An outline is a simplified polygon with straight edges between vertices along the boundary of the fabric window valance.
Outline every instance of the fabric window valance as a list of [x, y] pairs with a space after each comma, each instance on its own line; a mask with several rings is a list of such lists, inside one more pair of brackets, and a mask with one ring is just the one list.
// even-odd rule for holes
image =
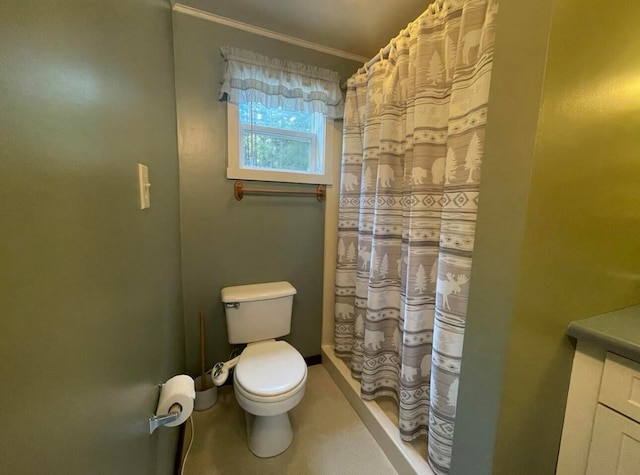
[[344, 107], [339, 75], [337, 72], [301, 63], [280, 59], [267, 57], [257, 53], [232, 47], [225, 46], [220, 49], [225, 62], [225, 74], [219, 97], [235, 104], [254, 101], [260, 103], [266, 107], [300, 111], [306, 113], [319, 112], [332, 119], [342, 118]]

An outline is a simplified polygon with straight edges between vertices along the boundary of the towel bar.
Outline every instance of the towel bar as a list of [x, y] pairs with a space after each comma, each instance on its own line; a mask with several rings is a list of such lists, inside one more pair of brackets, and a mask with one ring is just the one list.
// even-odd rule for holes
[[326, 190], [325, 185], [317, 185], [316, 190], [305, 190], [297, 189], [293, 190], [281, 189], [255, 188], [245, 188], [243, 182], [239, 180], [234, 183], [234, 197], [239, 201], [243, 199], [245, 193], [250, 194], [276, 194], [299, 195], [315, 195], [319, 202], [324, 202], [326, 195]]

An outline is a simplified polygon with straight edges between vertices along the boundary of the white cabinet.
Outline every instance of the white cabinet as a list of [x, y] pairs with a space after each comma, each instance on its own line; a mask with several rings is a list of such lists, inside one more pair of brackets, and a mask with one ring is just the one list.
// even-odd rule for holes
[[606, 351], [592, 343], [578, 341], [571, 378], [557, 470], [557, 475], [640, 475], [640, 363]]
[[640, 474], [640, 424], [599, 403], [597, 408], [595, 421], [587, 466], [587, 475], [595, 475], [612, 474], [621, 475]]
[[603, 373], [599, 398], [599, 402], [622, 413], [635, 421], [640, 422], [640, 363], [622, 357], [612, 353], [607, 353]]

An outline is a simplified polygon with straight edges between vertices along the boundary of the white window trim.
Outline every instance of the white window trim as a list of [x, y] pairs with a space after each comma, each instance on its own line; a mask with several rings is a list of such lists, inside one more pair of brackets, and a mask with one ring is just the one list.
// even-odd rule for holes
[[320, 174], [292, 171], [283, 171], [243, 168], [240, 165], [240, 126], [238, 105], [227, 102], [227, 129], [228, 133], [227, 142], [228, 159], [227, 174], [227, 179], [236, 179], [293, 183], [310, 184], [320, 184], [331, 185], [333, 181], [333, 159], [332, 155], [334, 135], [333, 119], [325, 119], [324, 161], [324, 173]]

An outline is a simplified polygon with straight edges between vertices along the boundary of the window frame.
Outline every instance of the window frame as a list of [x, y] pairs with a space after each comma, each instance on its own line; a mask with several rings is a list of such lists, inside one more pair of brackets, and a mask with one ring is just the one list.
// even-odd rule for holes
[[[324, 117], [324, 142], [311, 146], [312, 166], [314, 170], [318, 158], [322, 158], [324, 165], [324, 170], [322, 174], [311, 172], [277, 170], [257, 168], [243, 167], [241, 153], [242, 130], [251, 128], [240, 123], [239, 109], [238, 105], [227, 101], [227, 129], [228, 133], [227, 142], [227, 179], [237, 179], [307, 184], [318, 184], [331, 185], [333, 181], [333, 161], [331, 155], [333, 148], [333, 119]], [[312, 134], [317, 141], [318, 131], [321, 127], [316, 127], [316, 134], [300, 132], [254, 125], [253, 129], [271, 135], [286, 137], [300, 137], [309, 138]], [[321, 152], [323, 157], [316, 157], [317, 149]]]

